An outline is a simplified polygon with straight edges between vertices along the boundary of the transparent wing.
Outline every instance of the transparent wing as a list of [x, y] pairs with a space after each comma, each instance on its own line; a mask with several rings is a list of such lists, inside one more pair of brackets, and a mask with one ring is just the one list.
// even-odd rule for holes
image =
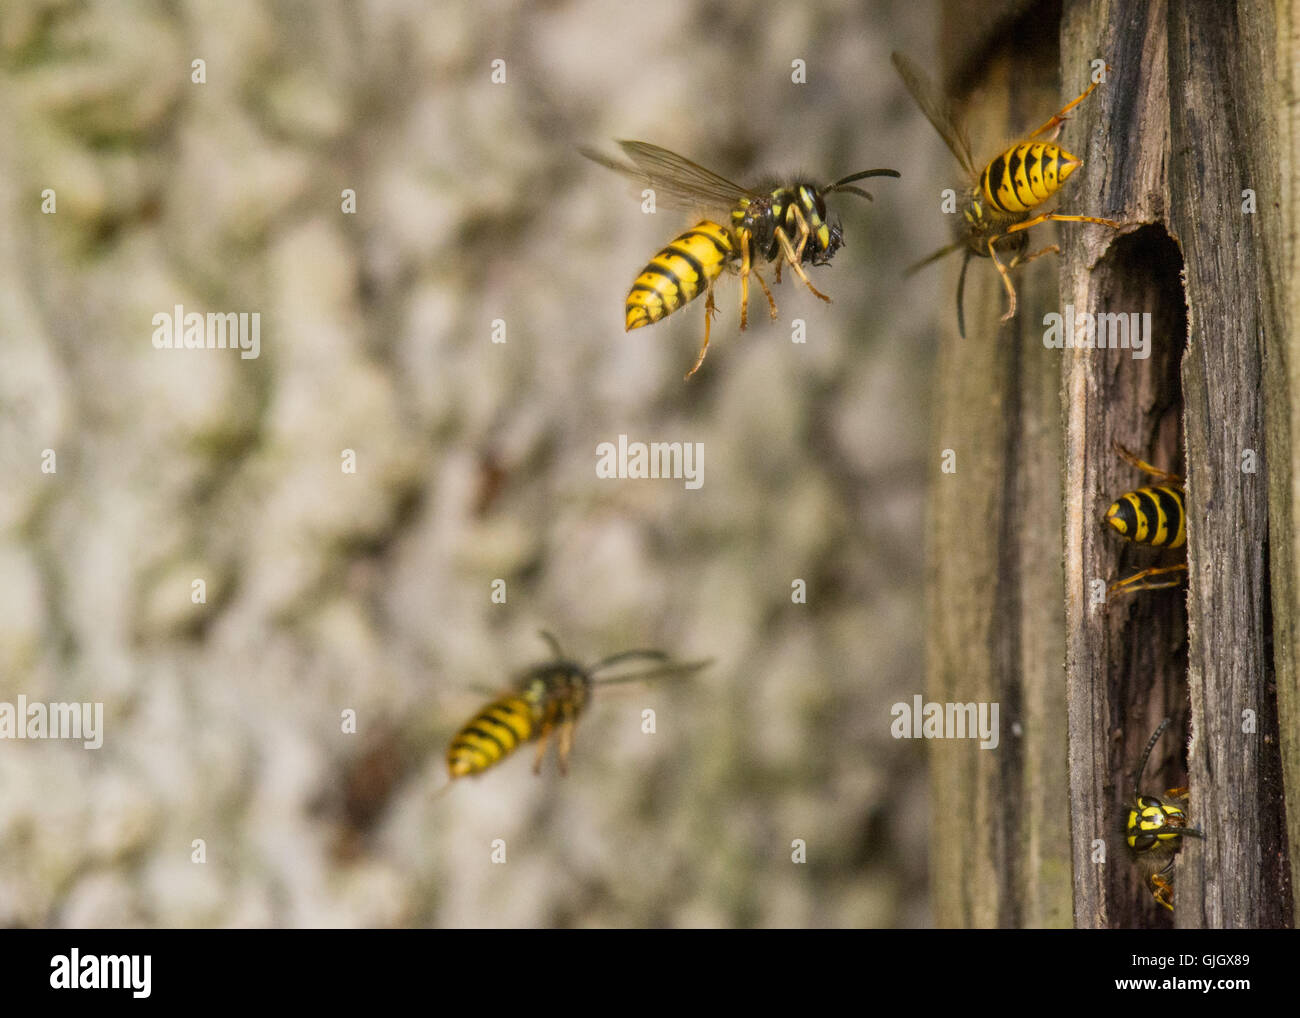
[[658, 204], [673, 207], [696, 209], [702, 206], [731, 211], [743, 198], [757, 198], [757, 193], [724, 178], [673, 152], [645, 142], [623, 140], [618, 143], [632, 163], [623, 163], [586, 148], [579, 149], [584, 156], [655, 191]]
[[891, 58], [905, 85], [927, 118], [936, 129], [962, 166], [973, 179], [979, 175], [971, 155], [969, 140], [963, 128], [958, 126], [948, 101], [933, 85], [922, 70], [901, 52], [893, 52]]

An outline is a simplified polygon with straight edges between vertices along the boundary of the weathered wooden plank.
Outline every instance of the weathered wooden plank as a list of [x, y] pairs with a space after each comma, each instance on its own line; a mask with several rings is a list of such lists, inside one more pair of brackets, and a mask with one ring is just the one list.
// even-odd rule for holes
[[[1151, 313], [1154, 353], [1140, 362], [1121, 350], [1075, 350], [1066, 358], [1066, 595], [1076, 922], [1088, 926], [1154, 925], [1169, 921], [1141, 890], [1135, 869], [1112, 849], [1098, 866], [1090, 846], [1122, 844], [1118, 834], [1141, 748], [1159, 718], [1169, 713], [1176, 721], [1149, 765], [1144, 790], [1185, 783], [1179, 733], [1195, 732], [1190, 761], [1191, 815], [1207, 832], [1205, 843], [1188, 842], [1177, 869], [1178, 922], [1183, 925], [1273, 926], [1291, 923], [1291, 902], [1278, 877], [1285, 852], [1278, 790], [1264, 777], [1277, 761], [1267, 560], [1268, 515], [1264, 447], [1263, 350], [1268, 344], [1267, 316], [1260, 311], [1261, 251], [1240, 211], [1242, 179], [1266, 180], [1272, 163], [1263, 111], [1259, 45], [1243, 38], [1235, 4], [1099, 1], [1069, 6], [1061, 27], [1065, 66], [1102, 54], [1114, 69], [1103, 101], [1078, 117], [1096, 123], [1087, 160], [1106, 169], [1087, 178], [1090, 199], [1144, 226], [1122, 237], [1075, 235], [1067, 242], [1063, 295], [1078, 311]], [[1123, 553], [1095, 521], [1112, 496], [1142, 482], [1111, 450], [1115, 437], [1158, 466], [1179, 471], [1180, 422], [1186, 447], [1190, 581], [1186, 610], [1177, 591], [1145, 592], [1102, 607], [1094, 602], [1090, 585], [1149, 562]], [[1261, 473], [1241, 471], [1245, 451], [1260, 455]], [[1246, 708], [1258, 716], [1258, 732], [1241, 731]]]
[[[1264, 449], [1263, 349], [1282, 334], [1267, 334], [1261, 309], [1262, 249], [1254, 235], [1256, 215], [1242, 213], [1243, 182], [1256, 182], [1265, 195], [1279, 193], [1269, 128], [1276, 113], [1261, 102], [1273, 69], [1257, 42], [1245, 36], [1238, 5], [1200, 2], [1170, 6], [1169, 69], [1179, 86], [1177, 101], [1171, 102], [1171, 222], [1184, 250], [1191, 329], [1183, 371], [1191, 506], [1195, 507], [1189, 539], [1191, 560], [1197, 565], [1190, 588], [1189, 673], [1193, 709], [1192, 810], [1208, 832], [1204, 847], [1183, 865], [1183, 925], [1222, 927], [1274, 927], [1291, 921], [1291, 905], [1276, 873], [1282, 836], [1279, 794], [1265, 783], [1266, 758], [1278, 751], [1264, 736], [1277, 734], [1268, 600], [1268, 450]], [[1252, 30], [1268, 32], [1271, 11], [1251, 4], [1262, 19]]]
[[[1042, 346], [1041, 314], [1055, 304], [1055, 266], [1046, 258], [1015, 274], [1021, 313], [1009, 323], [1000, 323], [1007, 296], [989, 260], [975, 258], [968, 269], [965, 299], [967, 336], [957, 336], [953, 303], [961, 254], [931, 279], [943, 336], [937, 368], [936, 454], [929, 519], [928, 698], [939, 702], [998, 702], [1001, 742], [996, 751], [980, 750], [973, 742], [932, 742], [934, 921], [941, 926], [1063, 926], [1071, 922], [1068, 845], [1065, 839], [1065, 746], [1060, 554], [1060, 474], [1059, 355]], [[979, 84], [964, 100], [976, 161], [990, 159], [1021, 132], [1035, 127], [1061, 105], [1055, 43], [1049, 33], [1036, 47], [1021, 48], [1030, 24], [1017, 33], [998, 32], [979, 59]], [[947, 24], [972, 24], [968, 6], [954, 3], [947, 12]], [[936, 208], [941, 187], [967, 187], [954, 160], [951, 176], [935, 183]], [[956, 473], [941, 472], [940, 451], [956, 453]]]
[[[1247, 3], [1241, 28], [1249, 50], [1260, 54], [1259, 68], [1251, 79], [1261, 82], [1256, 102], [1273, 111], [1273, 121], [1259, 124], [1270, 144], [1261, 153], [1262, 179], [1268, 180], [1269, 154], [1276, 156], [1276, 199], [1262, 201], [1254, 235], [1263, 248], [1261, 309], [1269, 342], [1265, 343], [1263, 385], [1269, 469], [1270, 568], [1274, 661], [1280, 743], [1275, 782], [1281, 784], [1284, 799], [1292, 897], [1292, 925], [1300, 925], [1300, 897], [1294, 891], [1300, 884], [1300, 661], [1296, 655], [1300, 635], [1300, 525], [1295, 512], [1300, 499], [1300, 303], [1300, 101], [1300, 4], [1293, 0]], [[1273, 778], [1270, 767], [1266, 768], [1266, 782]]]

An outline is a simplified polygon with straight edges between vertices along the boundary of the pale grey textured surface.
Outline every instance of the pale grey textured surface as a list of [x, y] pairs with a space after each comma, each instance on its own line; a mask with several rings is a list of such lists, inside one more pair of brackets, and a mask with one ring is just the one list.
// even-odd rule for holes
[[[934, 141], [890, 72], [890, 49], [928, 54], [931, 9], [915, 3], [784, 5], [608, 4], [228, 3], [70, 3], [5, 0], [0, 30], [0, 700], [103, 701], [107, 732], [98, 752], [55, 742], [0, 742], [0, 925], [884, 926], [925, 924], [925, 787], [920, 746], [889, 738], [889, 705], [922, 690], [920, 528], [931, 345], [929, 303], [949, 304], [934, 278], [902, 284], [901, 268], [940, 238], [910, 226], [933, 200]], [[737, 333], [736, 281], [723, 279], [709, 361], [686, 385], [704, 310], [697, 304], [644, 331], [622, 333], [622, 297], [646, 259], [689, 223], [673, 212], [643, 217], [627, 184], [574, 152], [621, 136], [652, 140], [741, 179], [801, 169], [823, 182], [866, 167], [896, 166], [906, 179], [869, 181], [875, 204], [834, 196], [849, 246], [812, 278], [836, 303], [826, 307], [788, 278], [776, 291], [782, 320], [770, 325], [757, 289], [748, 333]], [[440, 796], [448, 738], [509, 674], [546, 656], [536, 630], [550, 628], [581, 661], [648, 644], [717, 663], [690, 681], [605, 692], [579, 727], [569, 777], [530, 774], [531, 748]], [[180, 303], [188, 309], [262, 313], [262, 356], [153, 349], [151, 317]], [[704, 442], [705, 485], [595, 478], [595, 445], [618, 438]], [[359, 712], [360, 735], [339, 733], [342, 710]], [[809, 604], [791, 604], [792, 579], [808, 581]], [[340, 214], [343, 189], [358, 191], [358, 215]], [[508, 581], [507, 605], [489, 602], [492, 579]], [[808, 85], [790, 83], [794, 58], [808, 61]], [[39, 214], [43, 188], [57, 192], [57, 215]], [[808, 343], [789, 342], [793, 318], [807, 321]], [[641, 734], [643, 708], [657, 710], [657, 734]], [[193, 59], [207, 61], [207, 84], [188, 80]], [[207, 605], [190, 603], [193, 579], [207, 582]], [[807, 865], [791, 864], [794, 838], [807, 841]], [[340, 471], [341, 450], [356, 450], [358, 473]], [[507, 843], [506, 865], [489, 861], [495, 838]], [[495, 58], [506, 60], [507, 83], [490, 83]], [[57, 474], [40, 472], [44, 449], [56, 451]], [[206, 840], [207, 864], [189, 861], [197, 838]], [[499, 317], [508, 342], [489, 342]]]

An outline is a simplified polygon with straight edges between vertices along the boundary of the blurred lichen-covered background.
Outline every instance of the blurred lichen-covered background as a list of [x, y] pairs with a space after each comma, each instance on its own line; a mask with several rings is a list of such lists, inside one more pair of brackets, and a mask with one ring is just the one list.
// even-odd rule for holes
[[[902, 268], [944, 240], [931, 210], [954, 170], [891, 71], [891, 49], [934, 60], [930, 3], [423, 3], [4, 0], [0, 31], [0, 700], [103, 702], [105, 744], [0, 741], [0, 924], [11, 926], [926, 926], [927, 803], [921, 746], [890, 738], [890, 705], [922, 691], [923, 472], [935, 308], [951, 301], [936, 279], [903, 282]], [[897, 167], [904, 178], [866, 181], [876, 201], [832, 195], [848, 246], [810, 278], [835, 301], [825, 306], [786, 274], [775, 324], [754, 288], [748, 332], [738, 333], [737, 281], [721, 279], [710, 355], [698, 376], [683, 382], [700, 340], [702, 300], [649, 329], [623, 333], [623, 297], [646, 260], [692, 221], [668, 210], [643, 216], [636, 187], [576, 153], [581, 144], [616, 154], [615, 137], [651, 140], [743, 182], [800, 172], [823, 184], [863, 168]], [[447, 741], [495, 689], [547, 655], [542, 628], [584, 663], [637, 646], [716, 662], [690, 679], [599, 691], [578, 729], [568, 775], [531, 773], [532, 746], [445, 791]], [[261, 313], [261, 355], [153, 348], [153, 315], [188, 310]], [[619, 438], [703, 443], [704, 482], [598, 479], [595, 447]]]

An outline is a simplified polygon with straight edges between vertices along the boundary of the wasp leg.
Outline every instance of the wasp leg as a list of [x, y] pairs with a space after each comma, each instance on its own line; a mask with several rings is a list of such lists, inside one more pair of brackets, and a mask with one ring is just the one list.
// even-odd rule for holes
[[[1102, 218], [1051, 213], [1043, 213], [1025, 221], [1011, 225], [1004, 234], [991, 237], [988, 242], [989, 253], [1001, 276], [1009, 297], [1009, 310], [1002, 316], [1001, 321], [1007, 321], [1014, 317], [1016, 309], [1016, 294], [1006, 269], [998, 258], [994, 250], [994, 243], [1011, 234], [1048, 221], [1069, 222], [1085, 222], [1108, 226], [1115, 229], [1121, 229], [1124, 224]], [[1052, 245], [1026, 258], [1013, 261], [1013, 266], [1023, 264], [1051, 249]]]
[[1161, 589], [1178, 586], [1182, 582], [1183, 576], [1160, 582], [1146, 582], [1149, 577], [1173, 573], [1186, 573], [1188, 568], [1185, 563], [1172, 566], [1145, 569], [1110, 585], [1107, 595], [1108, 599], [1118, 594], [1132, 593], [1137, 591]]
[[[748, 283], [748, 277], [753, 271], [749, 239], [749, 234], [742, 231], [739, 238], [742, 251], [742, 263], [740, 269], [740, 330], [744, 331], [747, 327]], [[707, 346], [707, 329], [705, 346]]]
[[797, 206], [790, 206], [796, 220], [798, 231], [798, 240], [795, 245], [794, 256], [794, 264], [801, 262], [808, 239], [811, 235], [811, 230], [803, 213]]
[[[768, 301], [771, 320], [776, 320], [778, 317], [777, 307], [771, 292], [767, 285], [755, 268], [752, 273], [758, 281]], [[779, 272], [780, 263], [778, 263], [778, 274]]]
[[1173, 894], [1173, 885], [1158, 873], [1152, 875], [1150, 879], [1154, 899], [1161, 905], [1173, 912], [1172, 898]]
[[989, 239], [987, 243], [989, 254], [1002, 280], [1008, 296], [1008, 311], [1000, 318], [1004, 323], [1015, 316], [1017, 305], [1016, 291], [1010, 279], [1009, 272], [997, 255], [994, 244], [1005, 235], [997, 235]]
[[1113, 440], [1112, 445], [1117, 454], [1126, 462], [1132, 466], [1160, 480], [1173, 484], [1182, 485], [1183, 477], [1159, 469], [1143, 461], [1116, 440]]
[[563, 722], [559, 729], [558, 762], [561, 775], [567, 775], [567, 760], [572, 748], [574, 721], [570, 719]]
[[1051, 244], [1037, 251], [1027, 255], [1018, 255], [1009, 263], [1008, 268], [1013, 269], [1026, 264], [1036, 259], [1041, 256], [1051, 253], [1060, 254], [1060, 249], [1058, 244]]
[[[1009, 309], [1000, 321], [1006, 321], [1014, 317], [1017, 304], [1016, 294], [1014, 288], [1010, 282], [1009, 272], [1004, 270], [1001, 263], [993, 252], [993, 241], [990, 240], [990, 252], [1007, 288], [1009, 299]], [[1043, 255], [1050, 253], [1059, 253], [1059, 245], [1052, 244], [1028, 255], [1016, 255], [1006, 267], [1007, 271], [1026, 264]]]
[[711, 281], [707, 288], [706, 295], [704, 338], [695, 363], [685, 376], [687, 381], [698, 371], [704, 360], [709, 346], [711, 317], [718, 312], [714, 301], [713, 290], [713, 285]]
[[831, 298], [817, 290], [808, 278], [797, 259], [789, 238], [781, 227], [776, 227], [775, 236], [781, 246], [783, 255], [799, 278], [813, 294], [828, 303], [832, 302]]
[[[1082, 94], [1064, 107], [1043, 125], [1027, 136], [1030, 140], [1049, 130], [1054, 130], [1053, 140], [1061, 127], [1068, 118], [1067, 114], [1089, 96], [1100, 82], [1093, 82]], [[1108, 65], [1106, 71], [1111, 70]]]
[[956, 299], [959, 334], [964, 340], [965, 332], [963, 298], [964, 292], [964, 286], [967, 270], [972, 253], [971, 249], [967, 247], [960, 271]]
[[812, 293], [827, 303], [832, 302], [830, 297], [820, 292], [814, 287], [801, 266], [800, 261], [808, 239], [811, 235], [811, 230], [803, 213], [796, 207], [791, 207], [798, 227], [798, 248], [792, 247], [790, 239], [781, 226], [776, 228], [775, 235], [781, 246], [784, 257], [788, 260], [793, 270]]
[[1064, 222], [1083, 222], [1107, 226], [1114, 229], [1121, 229], [1125, 224], [1103, 218], [1053, 213], [1044, 213], [1026, 220], [1009, 226], [1003, 236], [1030, 228], [1043, 222], [1051, 221]]
[[552, 725], [548, 724], [542, 727], [539, 739], [538, 749], [535, 758], [533, 768], [534, 774], [540, 774], [547, 747], [550, 734], [552, 729]]

